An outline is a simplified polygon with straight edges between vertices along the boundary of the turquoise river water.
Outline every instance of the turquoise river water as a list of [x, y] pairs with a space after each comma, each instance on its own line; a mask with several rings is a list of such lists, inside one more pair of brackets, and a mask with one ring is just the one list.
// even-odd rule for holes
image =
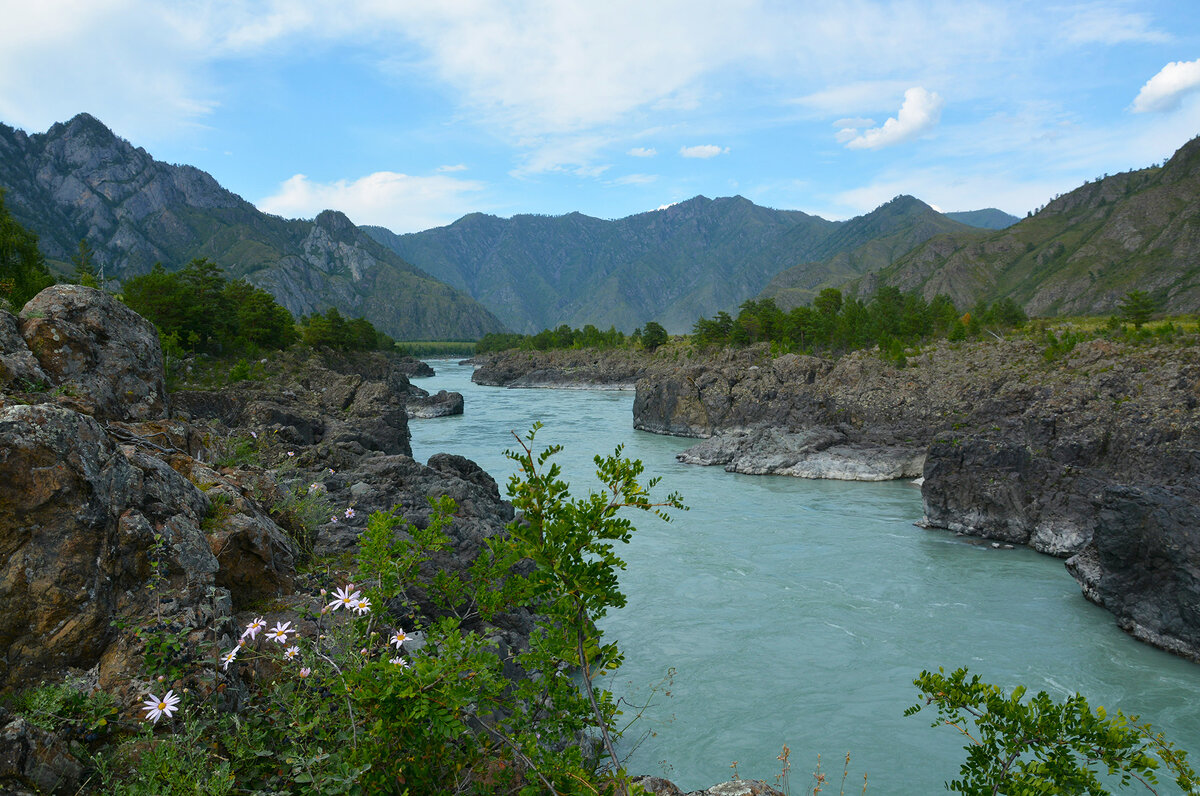
[[[860, 793], [865, 772], [870, 794], [938, 794], [964, 758], [963, 737], [951, 727], [932, 728], [933, 712], [902, 716], [917, 699], [912, 680], [924, 669], [967, 667], [990, 682], [1063, 696], [1079, 691], [1094, 705], [1139, 714], [1200, 761], [1200, 667], [1135, 641], [1118, 629], [1109, 613], [1087, 602], [1059, 560], [1024, 549], [1000, 550], [943, 532], [913, 526], [923, 516], [919, 490], [907, 482], [860, 483], [742, 475], [678, 463], [674, 455], [693, 441], [632, 430], [632, 392], [502, 389], [473, 385], [470, 366], [438, 361], [436, 376], [415, 381], [425, 389], [461, 391], [465, 399], [464, 416], [411, 422], [413, 454], [420, 462], [443, 450], [474, 459], [504, 487], [513, 468], [503, 454], [537, 420], [545, 424], [537, 442], [566, 446], [558, 460], [576, 493], [596, 487], [591, 455], [625, 445], [625, 455], [643, 460], [648, 474], [662, 475], [661, 492], [680, 491], [691, 509], [670, 523], [641, 517], [632, 542], [621, 551], [629, 566], [620, 579], [629, 604], [603, 623], [625, 652], [626, 663], [607, 686], [616, 694], [652, 704], [621, 741], [630, 772], [667, 776], [685, 790], [710, 786], [733, 775], [775, 780], [782, 744], [791, 747], [791, 792], [802, 792], [819, 760], [836, 794], [850, 753], [845, 793]], [[675, 672], [670, 684], [651, 696], [670, 668]], [[1159, 793], [1176, 793], [1173, 783], [1164, 783]]]

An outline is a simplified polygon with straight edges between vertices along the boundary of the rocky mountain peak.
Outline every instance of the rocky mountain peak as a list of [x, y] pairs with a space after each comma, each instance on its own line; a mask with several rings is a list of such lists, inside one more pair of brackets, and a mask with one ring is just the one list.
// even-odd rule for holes
[[109, 145], [120, 140], [109, 128], [89, 113], [84, 112], [78, 114], [65, 123], [57, 123], [50, 127], [45, 136], [49, 140], [65, 138], [83, 138], [93, 145]]
[[341, 211], [327, 209], [321, 212], [315, 219], [315, 224], [331, 233], [343, 233], [352, 230], [356, 228], [352, 221]]
[[1162, 177], [1165, 182], [1172, 182], [1200, 175], [1200, 136], [1192, 139], [1181, 147], [1165, 164]]

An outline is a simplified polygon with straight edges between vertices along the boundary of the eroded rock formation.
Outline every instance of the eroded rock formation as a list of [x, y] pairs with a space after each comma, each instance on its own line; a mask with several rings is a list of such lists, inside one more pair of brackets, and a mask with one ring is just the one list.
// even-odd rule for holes
[[1033, 341], [1017, 340], [938, 347], [910, 359], [908, 368], [895, 368], [871, 352], [858, 352], [834, 361], [788, 355], [771, 359], [763, 349], [750, 349], [674, 366], [660, 363], [639, 383], [634, 406], [635, 428], [706, 439], [679, 456], [685, 462], [722, 465], [732, 471], [870, 480], [923, 475], [924, 525], [1027, 546], [1064, 559], [1087, 597], [1115, 613], [1122, 628], [1155, 645], [1200, 662], [1200, 358], [1195, 343], [1137, 347], [1099, 339], [1078, 344], [1064, 359], [1048, 362]]

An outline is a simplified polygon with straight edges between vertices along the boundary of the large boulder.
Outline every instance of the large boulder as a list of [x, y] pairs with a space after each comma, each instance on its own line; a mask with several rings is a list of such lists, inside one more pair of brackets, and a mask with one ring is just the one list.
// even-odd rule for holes
[[[114, 444], [94, 418], [49, 403], [34, 406], [17, 405], [0, 408], [0, 549], [5, 557], [0, 572], [0, 645], [8, 652], [0, 662], [0, 689], [28, 683], [68, 667], [88, 668], [96, 664], [115, 635], [111, 623], [119, 615], [151, 611], [147, 586], [152, 579], [151, 559], [159, 558], [166, 568], [161, 588], [172, 592], [179, 607], [209, 598], [217, 563], [200, 528], [209, 503], [201, 491], [159, 459]], [[155, 556], [156, 535], [161, 537], [162, 555]]]
[[27, 303], [20, 313], [19, 327], [22, 336], [49, 382], [61, 391], [59, 402], [101, 419], [140, 421], [166, 417], [167, 405], [162, 353], [156, 330], [151, 323], [103, 291], [77, 285], [61, 284], [45, 289]]

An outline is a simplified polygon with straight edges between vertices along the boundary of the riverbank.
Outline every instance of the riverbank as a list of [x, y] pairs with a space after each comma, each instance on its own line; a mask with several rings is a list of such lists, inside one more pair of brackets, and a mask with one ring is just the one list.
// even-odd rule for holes
[[[923, 525], [1031, 548], [1063, 559], [1087, 598], [1113, 612], [1122, 628], [1141, 640], [1200, 662], [1200, 348], [1193, 338], [1155, 346], [1094, 338], [1048, 359], [1044, 346], [1028, 338], [930, 346], [899, 369], [868, 350], [833, 359], [790, 355], [773, 358], [761, 347], [702, 355], [677, 351], [641, 360], [633, 412], [635, 429], [703, 440], [679, 455], [680, 461], [721, 466], [733, 472], [867, 480], [922, 476]], [[512, 384], [525, 374], [554, 372], [555, 360], [523, 351], [504, 362]], [[550, 383], [577, 376], [540, 379]]]

